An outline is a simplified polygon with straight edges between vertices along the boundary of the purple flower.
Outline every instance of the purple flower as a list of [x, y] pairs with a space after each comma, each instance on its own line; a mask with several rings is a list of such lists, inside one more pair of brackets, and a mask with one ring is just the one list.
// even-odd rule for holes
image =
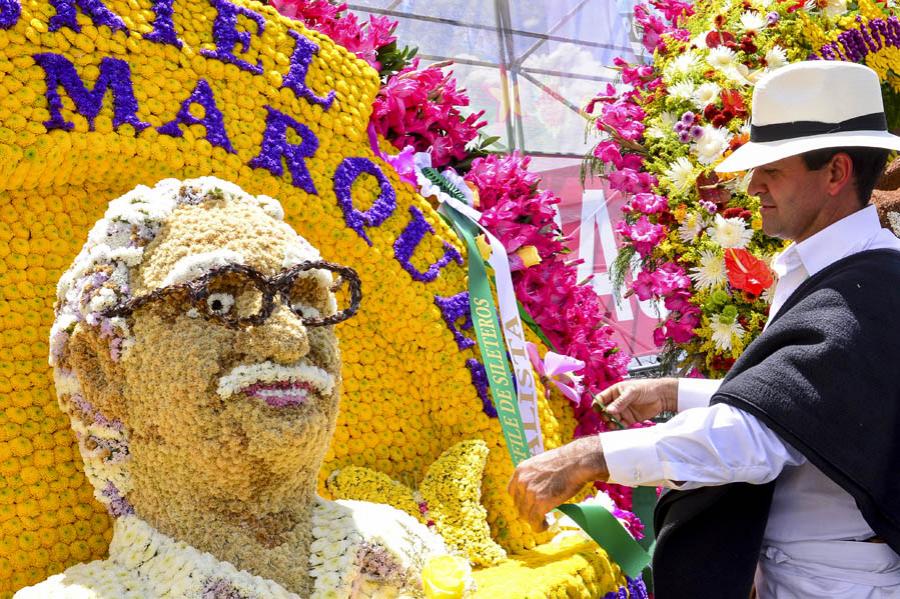
[[687, 143], [691, 141], [692, 137], [690, 132], [686, 131], [683, 131], [679, 132], [678, 137], [679, 141], [683, 143]]
[[690, 130], [690, 134], [694, 139], [698, 139], [702, 137], [703, 135], [703, 128], [697, 125], [694, 125]]
[[681, 118], [681, 122], [688, 126], [693, 125], [696, 121], [696, 116], [692, 111], [688, 111], [683, 114]]
[[707, 200], [700, 200], [699, 205], [704, 209], [711, 214], [715, 214], [717, 211], [717, 207], [715, 203], [711, 201]]
[[775, 11], [771, 11], [766, 15], [768, 26], [774, 26], [780, 19], [780, 15]]

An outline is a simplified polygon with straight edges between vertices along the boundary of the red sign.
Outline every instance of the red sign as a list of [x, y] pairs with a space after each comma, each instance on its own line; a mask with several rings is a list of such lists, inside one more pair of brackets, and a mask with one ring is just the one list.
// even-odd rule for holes
[[[563, 200], [558, 206], [560, 223], [573, 256], [583, 261], [578, 267], [578, 280], [582, 281], [593, 275], [591, 283], [605, 309], [606, 322], [615, 330], [614, 339], [622, 349], [633, 356], [655, 355], [660, 351], [653, 342], [652, 333], [666, 311], [662, 306], [650, 301], [641, 302], [633, 295], [616, 302], [613, 292], [610, 269], [616, 258], [621, 242], [613, 232], [613, 223], [622, 218], [621, 208], [626, 200], [620, 192], [610, 190], [600, 178], [586, 178], [583, 188], [580, 178], [580, 168], [578, 165], [540, 172], [543, 188], [551, 190]], [[621, 291], [626, 293], [629, 276]]]

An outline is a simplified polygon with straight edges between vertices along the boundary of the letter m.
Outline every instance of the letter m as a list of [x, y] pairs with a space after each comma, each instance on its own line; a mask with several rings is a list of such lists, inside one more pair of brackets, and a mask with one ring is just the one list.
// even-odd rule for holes
[[123, 60], [105, 57], [101, 60], [98, 78], [92, 89], [88, 89], [77, 73], [73, 64], [64, 56], [52, 53], [34, 54], [34, 60], [45, 70], [46, 94], [51, 119], [43, 123], [48, 130], [57, 129], [72, 130], [75, 124], [65, 120], [62, 114], [63, 105], [59, 92], [59, 87], [63, 88], [75, 106], [75, 111], [88, 120], [90, 130], [94, 130], [94, 120], [100, 112], [107, 91], [111, 92], [113, 104], [113, 127], [117, 128], [123, 124], [131, 124], [137, 133], [150, 125], [139, 120], [136, 115], [138, 107], [134, 94], [129, 64]]

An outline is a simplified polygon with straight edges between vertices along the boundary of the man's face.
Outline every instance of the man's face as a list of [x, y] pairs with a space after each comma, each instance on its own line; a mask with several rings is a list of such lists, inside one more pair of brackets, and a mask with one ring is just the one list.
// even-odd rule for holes
[[758, 167], [754, 169], [748, 189], [749, 193], [760, 198], [763, 231], [769, 236], [798, 241], [805, 239], [817, 231], [817, 217], [828, 197], [826, 190], [828, 175], [827, 166], [815, 171], [808, 170], [801, 156], [793, 156]]
[[[189, 300], [166, 296], [134, 311], [132, 322], [135, 343], [122, 360], [127, 426], [134, 463], [135, 489], [155, 486], [152, 472], [179, 471], [183, 478], [212, 496], [234, 501], [263, 500], [291, 490], [301, 472], [314, 481], [332, 434], [337, 414], [340, 379], [340, 363], [332, 327], [306, 328], [299, 317], [277, 297], [273, 313], [260, 325], [234, 329], [199, 316]], [[147, 247], [143, 264], [132, 275], [134, 297], [165, 287], [164, 282], [200, 256], [228, 251], [242, 255], [244, 264], [271, 278], [299, 259], [314, 259], [300, 237], [287, 225], [271, 219], [255, 207], [233, 202], [215, 202], [197, 206], [184, 206], [175, 210], [154, 242]], [[206, 299], [215, 310], [252, 310], [258, 294], [230, 279], [219, 284]], [[308, 277], [296, 289], [291, 303], [324, 313], [329, 312], [329, 293], [323, 280]], [[154, 460], [156, 468], [141, 469], [146, 460]], [[189, 278], [205, 269], [194, 267]]]

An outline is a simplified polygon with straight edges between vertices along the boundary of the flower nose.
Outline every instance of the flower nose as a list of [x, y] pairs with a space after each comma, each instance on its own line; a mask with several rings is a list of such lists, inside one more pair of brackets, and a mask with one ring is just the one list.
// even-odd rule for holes
[[310, 349], [308, 333], [300, 318], [281, 302], [276, 302], [276, 306], [269, 317], [263, 324], [243, 330], [236, 341], [236, 350], [262, 360], [269, 359], [282, 364], [288, 364], [296, 362], [308, 354]]

